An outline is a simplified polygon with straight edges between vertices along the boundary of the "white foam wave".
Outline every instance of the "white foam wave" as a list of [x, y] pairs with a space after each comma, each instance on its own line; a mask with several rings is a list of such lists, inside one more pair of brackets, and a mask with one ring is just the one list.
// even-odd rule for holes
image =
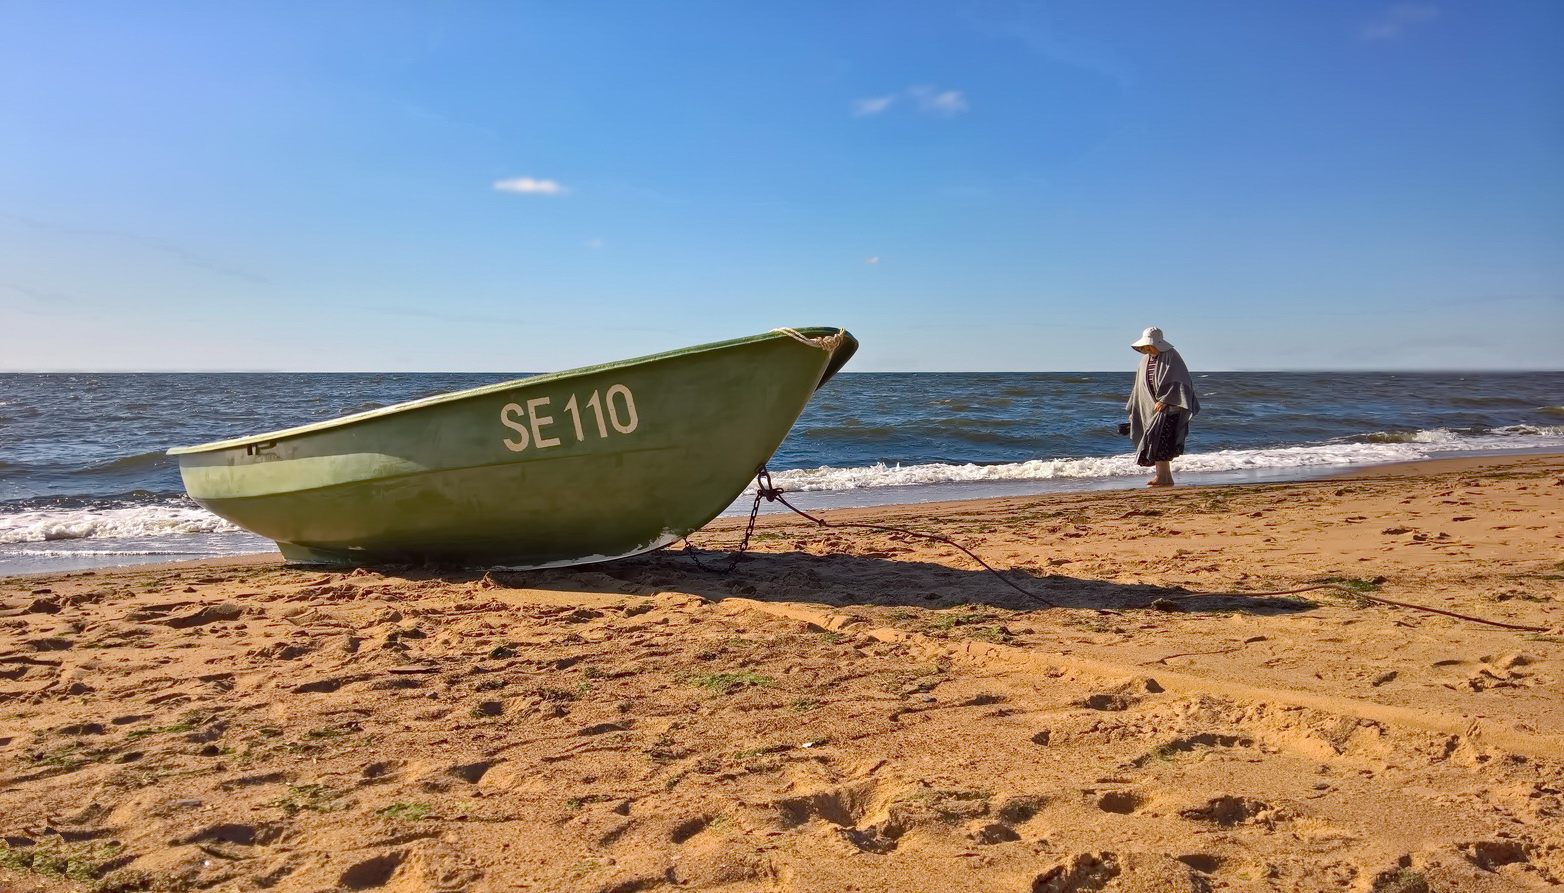
[[[1341, 443], [1187, 454], [1175, 461], [1175, 470], [1189, 473], [1318, 467], [1340, 467], [1414, 461], [1454, 451], [1475, 453], [1531, 449], [1564, 449], [1564, 426], [1516, 426], [1485, 435], [1465, 435], [1443, 429], [1424, 431], [1393, 442]], [[925, 484], [1119, 477], [1145, 474], [1145, 470], [1135, 464], [1133, 453], [1107, 457], [1050, 459], [984, 465], [939, 463], [838, 468], [830, 466], [773, 473], [773, 482], [789, 491], [823, 491]]]
[[199, 556], [224, 554], [215, 551], [196, 549], [181, 550], [161, 549], [116, 549], [100, 550], [78, 549], [73, 550], [38, 548], [19, 548], [7, 551], [6, 557], [20, 556], [27, 558], [56, 558], [135, 556]]
[[[1231, 450], [1188, 454], [1175, 461], [1175, 470], [1188, 473], [1320, 467], [1343, 467], [1418, 460], [1442, 454], [1544, 449], [1564, 450], [1564, 426], [1516, 425], [1475, 436], [1443, 429], [1372, 436], [1372, 442], [1340, 442], [1265, 449]], [[789, 470], [773, 473], [774, 483], [790, 491], [833, 491], [929, 484], [1131, 477], [1145, 473], [1129, 453], [1116, 456], [1045, 459], [983, 465], [939, 463]], [[238, 534], [241, 529], [199, 507], [161, 504], [107, 509], [68, 509], [0, 513], [0, 545], [104, 538], [131, 539], [192, 534]], [[164, 554], [162, 550], [142, 552], [119, 550], [107, 554]]]
[[150, 505], [107, 509], [40, 510], [0, 515], [0, 543], [44, 542], [93, 538], [129, 538], [189, 534], [234, 532], [241, 529], [201, 508], [164, 505]]
[[1508, 435], [1535, 436], [1544, 436], [1557, 437], [1564, 436], [1564, 425], [1535, 426], [1522, 424], [1520, 425], [1508, 426], [1492, 429], [1495, 434]]

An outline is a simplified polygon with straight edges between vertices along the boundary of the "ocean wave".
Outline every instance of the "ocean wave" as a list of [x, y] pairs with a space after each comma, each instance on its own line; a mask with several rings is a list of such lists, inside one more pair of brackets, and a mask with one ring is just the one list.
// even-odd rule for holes
[[[1564, 426], [1542, 426], [1521, 424], [1465, 432], [1442, 428], [1413, 431], [1391, 432], [1375, 432], [1345, 439], [1352, 442], [1371, 443], [1460, 444], [1471, 442], [1485, 445], [1489, 442], [1483, 438], [1502, 437], [1564, 437]], [[1527, 447], [1533, 444], [1521, 443], [1518, 447]]]
[[1564, 405], [1550, 405], [1550, 406], [1539, 407], [1539, 411], [1551, 415], [1564, 415]]
[[1028, 419], [979, 419], [950, 418], [895, 426], [836, 425], [811, 427], [799, 430], [800, 439], [826, 449], [838, 444], [876, 446], [879, 450], [893, 454], [906, 449], [911, 445], [934, 444], [945, 446], [968, 444], [994, 444], [1019, 448], [1036, 447], [1040, 437], [1036, 421]]
[[[1343, 442], [1274, 448], [1227, 450], [1187, 454], [1175, 461], [1177, 472], [1194, 473], [1320, 467], [1343, 467], [1414, 461], [1452, 452], [1477, 453], [1542, 448], [1564, 450], [1564, 426], [1513, 426], [1486, 434], [1465, 435], [1443, 429], [1407, 433], [1405, 437], [1368, 442]], [[772, 473], [774, 482], [788, 491], [824, 491], [931, 484], [1124, 477], [1144, 474], [1146, 470], [1135, 463], [1132, 453], [1112, 456], [1029, 460], [1011, 463], [976, 464], [936, 463], [905, 465], [880, 463], [862, 467], [798, 469]]]
[[931, 402], [929, 406], [937, 406], [941, 411], [957, 413], [971, 413], [990, 418], [1014, 412], [1016, 398], [1004, 397], [990, 397], [986, 399], [938, 401]]
[[170, 491], [151, 491], [138, 489], [114, 494], [73, 494], [38, 496], [13, 500], [0, 500], [0, 517], [26, 512], [40, 512], [82, 509], [100, 510], [118, 508], [141, 508], [154, 504], [185, 508], [193, 507], [195, 503], [182, 493]]
[[197, 548], [187, 549], [74, 549], [23, 548], [5, 550], [4, 557], [50, 558], [157, 556], [208, 556], [228, 554], [216, 551]]
[[1475, 396], [1454, 395], [1445, 398], [1450, 405], [1465, 408], [1472, 408], [1481, 409], [1491, 407], [1528, 407], [1532, 402], [1523, 397], [1503, 395]]
[[1456, 432], [1443, 428], [1428, 430], [1392, 432], [1373, 432], [1348, 438], [1346, 442], [1371, 443], [1422, 443], [1429, 444], [1453, 442], [1462, 436]]
[[153, 505], [111, 508], [56, 509], [0, 514], [0, 544], [32, 542], [44, 542], [95, 538], [128, 538], [185, 534], [201, 534], [235, 532], [241, 529], [200, 508], [157, 504]]
[[151, 468], [173, 465], [176, 461], [167, 456], [165, 451], [161, 450], [121, 457], [83, 468], [73, 470], [74, 474], [89, 475], [107, 475], [139, 472]]
[[1537, 436], [1546, 436], [1555, 437], [1564, 436], [1564, 425], [1554, 425], [1536, 426], [1522, 424], [1491, 429], [1491, 433], [1502, 435]]
[[[1348, 467], [1417, 460], [1440, 455], [1536, 449], [1564, 449], [1564, 425], [1516, 425], [1470, 433], [1443, 428], [1402, 432], [1377, 432], [1323, 443], [1190, 453], [1175, 461], [1180, 474], [1319, 467]], [[240, 529], [182, 498], [143, 492], [123, 494], [107, 503], [97, 497], [43, 497], [0, 506], [0, 544], [47, 543], [73, 540], [146, 538], [239, 533]], [[775, 484], [792, 491], [831, 491], [933, 484], [1126, 478], [1146, 473], [1129, 454], [1035, 459], [1011, 462], [975, 463], [939, 462], [908, 464], [881, 463], [854, 467], [825, 466], [774, 471]], [[175, 549], [167, 543], [158, 543], [157, 549]]]
[[0, 467], [19, 468], [23, 474], [62, 476], [81, 478], [128, 477], [134, 480], [139, 476], [177, 466], [177, 460], [160, 450], [150, 452], [84, 462], [49, 461], [47, 455], [42, 462], [33, 456], [33, 461], [22, 461], [14, 463], [0, 463]]

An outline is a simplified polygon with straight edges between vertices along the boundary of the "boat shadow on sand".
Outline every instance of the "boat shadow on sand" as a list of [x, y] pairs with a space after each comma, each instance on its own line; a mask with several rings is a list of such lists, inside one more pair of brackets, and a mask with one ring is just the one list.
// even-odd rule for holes
[[914, 607], [929, 610], [979, 606], [1017, 612], [1056, 608], [1112, 611], [1199, 612], [1282, 614], [1311, 610], [1318, 604], [1305, 598], [1226, 593], [1204, 595], [1182, 587], [1082, 579], [1054, 573], [1035, 573], [1019, 569], [999, 570], [965, 569], [935, 562], [839, 553], [746, 553], [730, 573], [709, 570], [696, 563], [721, 567], [728, 553], [700, 550], [695, 556], [671, 550], [613, 562], [564, 569], [478, 572], [378, 568], [393, 576], [466, 582], [486, 576], [492, 584], [506, 588], [633, 595], [667, 591], [694, 595], [713, 601], [736, 598], [840, 607]]

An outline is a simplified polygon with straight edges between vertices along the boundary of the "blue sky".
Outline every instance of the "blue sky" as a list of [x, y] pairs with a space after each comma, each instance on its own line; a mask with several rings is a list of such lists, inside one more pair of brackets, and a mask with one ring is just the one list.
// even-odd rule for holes
[[1564, 368], [1564, 4], [1548, 0], [954, 2], [142, 2], [0, 0], [0, 369], [552, 370], [792, 325], [845, 325], [863, 341], [856, 370], [1098, 370], [1130, 367], [1128, 342], [1156, 323], [1198, 369], [1339, 368]]

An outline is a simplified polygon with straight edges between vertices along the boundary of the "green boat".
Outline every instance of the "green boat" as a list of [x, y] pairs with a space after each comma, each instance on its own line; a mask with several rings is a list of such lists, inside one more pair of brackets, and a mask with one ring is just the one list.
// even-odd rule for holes
[[213, 513], [277, 543], [286, 560], [306, 563], [345, 564], [416, 561], [524, 568], [556, 567], [612, 560], [664, 547], [703, 527], [733, 502], [778, 447], [814, 392], [854, 354], [858, 342], [841, 328], [784, 329], [615, 363], [532, 377], [417, 400], [288, 430], [173, 449], [188, 494]]

